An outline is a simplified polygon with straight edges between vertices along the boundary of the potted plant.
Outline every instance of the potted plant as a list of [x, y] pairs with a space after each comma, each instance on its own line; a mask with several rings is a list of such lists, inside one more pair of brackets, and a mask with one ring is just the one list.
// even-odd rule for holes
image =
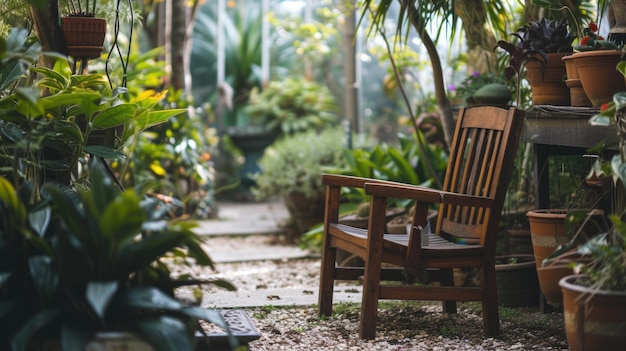
[[46, 184], [39, 195], [43, 201], [32, 202], [34, 189], [29, 182], [16, 191], [6, 179], [0, 177], [0, 287], [0, 299], [3, 309], [0, 315], [2, 348], [15, 351], [28, 350], [30, 346], [49, 343], [63, 345], [63, 349], [84, 350], [86, 344], [105, 337], [101, 332], [130, 333], [138, 336], [155, 350], [193, 350], [197, 332], [203, 332], [198, 321], [205, 320], [228, 329], [220, 313], [183, 304], [174, 297], [173, 290], [177, 286], [202, 283], [213, 283], [233, 289], [227, 281], [200, 281], [189, 277], [173, 278], [166, 260], [174, 257], [203, 266], [212, 266], [212, 261], [202, 248], [200, 237], [192, 231], [195, 223], [168, 218], [172, 205], [155, 198], [146, 196], [149, 185], [121, 192], [99, 162], [93, 162], [89, 173], [90, 189], [75, 191], [50, 183]]
[[323, 221], [325, 193], [321, 180], [322, 170], [326, 167], [332, 167], [340, 164], [343, 156], [342, 151], [345, 146], [345, 136], [342, 128], [329, 128], [321, 132], [311, 131], [291, 135], [277, 141], [266, 149], [259, 163], [260, 171], [252, 176], [256, 183], [252, 190], [258, 200], [278, 196], [283, 197], [295, 227], [295, 232], [287, 239], [292, 241], [314, 225]]
[[[38, 73], [40, 78], [33, 87], [10, 91], [0, 99], [0, 107], [4, 112], [0, 117], [0, 139], [5, 147], [0, 152], [1, 174], [18, 184], [24, 181], [34, 180], [36, 188], [50, 179], [67, 185], [82, 180], [79, 170], [84, 165], [86, 153], [103, 158], [121, 157], [116, 148], [139, 132], [165, 121], [172, 116], [185, 112], [184, 108], [154, 111], [154, 107], [166, 97], [165, 93], [147, 92], [137, 97], [124, 97], [126, 90], [122, 88], [111, 89], [105, 76], [101, 74], [73, 75], [68, 63], [64, 60], [57, 60], [53, 69], [41, 67], [31, 67], [30, 71]], [[115, 142], [108, 145], [101, 143], [95, 143], [92, 137], [100, 132], [111, 131], [110, 139]], [[45, 89], [47, 96], [40, 97]]]
[[543, 54], [538, 56], [539, 60], [533, 60], [526, 65], [526, 77], [531, 86], [532, 94], [532, 103], [536, 105], [542, 104], [559, 105], [570, 105], [570, 92], [565, 83], [566, 71], [562, 58], [572, 52], [572, 43], [575, 37], [568, 29], [568, 24], [566, 18], [559, 20], [548, 20], [544, 17], [540, 20], [533, 21], [522, 27], [514, 34], [519, 40], [518, 46], [526, 46]]
[[269, 130], [276, 130], [285, 135], [312, 130], [318, 131], [337, 124], [337, 108], [334, 97], [326, 86], [317, 83], [303, 78], [288, 78], [281, 81], [271, 81], [261, 92], [256, 88], [252, 89], [249, 103], [245, 110], [250, 116], [252, 124], [261, 126]]
[[528, 63], [535, 62], [542, 64], [546, 62], [546, 54], [531, 47], [527, 41], [521, 41], [517, 44], [503, 40], [499, 40], [494, 48], [494, 50], [499, 48], [505, 51], [509, 56], [509, 63], [504, 72], [505, 76], [508, 80], [515, 79], [516, 91], [515, 101], [518, 106], [522, 106], [522, 81], [524, 77], [524, 70]]
[[626, 89], [624, 78], [615, 72], [616, 67], [622, 58], [622, 53], [618, 46], [611, 42], [605, 39], [598, 33], [599, 29], [595, 22], [590, 22], [588, 26], [583, 29], [582, 34], [577, 45], [573, 47], [576, 52], [571, 55], [584, 91], [594, 107], [598, 107], [611, 101], [614, 94]]
[[106, 33], [106, 19], [102, 18], [96, 17], [97, 5], [98, 0], [67, 0], [65, 4], [66, 10], [66, 15], [61, 17], [60, 21], [61, 25], [61, 29], [66, 44], [67, 54], [77, 59], [85, 60], [98, 57], [102, 54], [103, 45]]
[[[626, 341], [626, 332], [623, 327], [626, 323], [626, 225], [624, 218], [623, 198], [625, 193], [623, 167], [626, 159], [624, 119], [626, 108], [626, 92], [618, 92], [613, 97], [612, 101], [603, 108], [600, 113], [589, 120], [591, 125], [614, 125], [620, 138], [619, 147], [619, 154], [614, 156], [610, 163], [605, 163], [605, 174], [611, 174], [616, 186], [615, 193], [617, 205], [610, 218], [612, 224], [608, 231], [591, 239], [577, 247], [577, 253], [587, 261], [580, 261], [573, 267], [577, 274], [562, 278], [560, 284], [563, 296], [564, 316], [567, 338], [570, 349], [575, 351], [600, 349], [605, 350], [619, 350]], [[620, 62], [617, 68], [622, 75], [626, 77], [626, 62]]]
[[507, 106], [511, 100], [512, 94], [505, 79], [501, 75], [492, 72], [484, 73], [475, 72], [463, 80], [459, 85], [454, 87], [455, 98], [461, 101], [462, 105], [471, 106], [489, 105], [502, 106]]
[[613, 226], [610, 232], [603, 235], [597, 236], [578, 248], [578, 253], [584, 257], [589, 257], [592, 261], [575, 266], [575, 271], [581, 274], [567, 276], [561, 279], [559, 283], [562, 289], [565, 326], [567, 338], [570, 349], [574, 351], [591, 350], [620, 350], [626, 342], [626, 333], [623, 327], [626, 323], [626, 225], [619, 216], [615, 215], [611, 218]]

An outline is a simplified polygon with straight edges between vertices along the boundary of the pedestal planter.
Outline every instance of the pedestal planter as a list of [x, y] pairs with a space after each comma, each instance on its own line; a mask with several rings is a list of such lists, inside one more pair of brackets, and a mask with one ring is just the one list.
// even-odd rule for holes
[[570, 102], [571, 106], [578, 107], [591, 107], [592, 103], [591, 102], [585, 93], [580, 79], [578, 73], [576, 66], [572, 57], [572, 55], [565, 55], [562, 59], [565, 63], [566, 70], [567, 76], [566, 84], [570, 91]]
[[304, 193], [298, 192], [294, 192], [290, 193], [284, 197], [285, 203], [291, 218], [295, 223], [299, 232], [298, 235], [305, 232], [315, 225], [323, 222], [324, 218], [325, 196], [325, 192], [322, 191], [308, 198]]
[[[510, 256], [500, 256], [496, 258], [496, 278], [498, 290], [498, 299], [499, 305], [507, 307], [536, 306], [539, 304], [539, 288], [536, 269], [532, 255], [512, 255]], [[513, 257], [514, 263], [510, 261]]]
[[564, 318], [567, 340], [571, 351], [589, 351], [593, 350], [614, 351], [623, 350], [626, 343], [626, 292], [601, 291], [595, 290], [575, 283], [582, 275], [572, 275], [564, 278], [559, 283], [562, 289], [563, 297]]
[[541, 64], [537, 62], [529, 62], [526, 67], [527, 78], [531, 86], [532, 96], [532, 103], [535, 105], [570, 105], [570, 91], [565, 83], [566, 73], [565, 62], [561, 59], [568, 53], [547, 53], [548, 60], [543, 66], [543, 71]]
[[624, 77], [616, 71], [616, 67], [621, 58], [622, 52], [618, 50], [597, 50], [593, 51], [578, 52], [571, 55], [573, 59], [584, 90], [594, 107], [598, 107], [605, 103], [612, 101], [613, 95], [618, 92], [626, 90]]
[[248, 127], [229, 127], [226, 132], [229, 136], [234, 144], [241, 150], [245, 158], [244, 164], [240, 171], [240, 175], [243, 186], [247, 189], [256, 184], [250, 175], [261, 171], [257, 163], [263, 155], [265, 149], [273, 143], [279, 135], [279, 131], [275, 129], [270, 130], [260, 127], [246, 126]]
[[100, 57], [103, 49], [103, 45], [106, 33], [106, 20], [102, 18], [73, 16], [61, 17], [61, 28], [66, 44], [67, 54], [78, 59], [90, 59]]

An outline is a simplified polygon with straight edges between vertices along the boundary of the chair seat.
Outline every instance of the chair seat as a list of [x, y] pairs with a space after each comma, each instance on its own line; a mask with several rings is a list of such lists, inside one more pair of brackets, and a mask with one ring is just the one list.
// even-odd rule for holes
[[[469, 257], [473, 256], [480, 257], [483, 252], [483, 247], [479, 245], [472, 245], [462, 244], [450, 241], [438, 235], [432, 234], [427, 234], [428, 238], [428, 245], [422, 246], [421, 255], [425, 258]], [[354, 243], [360, 244], [364, 246], [366, 245], [368, 233], [367, 229], [363, 229], [341, 224], [330, 224], [330, 231], [334, 236], [343, 235], [347, 235], [355, 238], [357, 240], [348, 240]], [[397, 253], [402, 257], [406, 254], [410, 236], [407, 234], [385, 234], [383, 246], [386, 251], [390, 250]]]

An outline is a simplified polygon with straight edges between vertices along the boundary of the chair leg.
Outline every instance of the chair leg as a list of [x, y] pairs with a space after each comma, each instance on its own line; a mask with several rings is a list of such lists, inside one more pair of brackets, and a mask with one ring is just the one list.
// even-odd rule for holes
[[496, 336], [500, 334], [500, 325], [498, 307], [498, 303], [496, 279], [495, 266], [491, 266], [489, 267], [483, 267], [483, 277], [481, 277], [483, 292], [482, 310], [483, 314], [483, 326], [485, 335], [491, 337]]
[[377, 315], [379, 291], [380, 284], [381, 266], [380, 258], [377, 259], [369, 260], [365, 263], [366, 266], [364, 271], [363, 292], [361, 305], [360, 326], [360, 337], [363, 339], [374, 339], [376, 332]]
[[323, 249], [321, 264], [320, 279], [318, 302], [318, 315], [322, 316], [323, 315], [329, 317], [332, 313], [333, 294], [335, 273], [336, 248], [332, 248], [328, 246]]
[[[441, 272], [441, 277], [440, 284], [443, 286], [454, 286], [454, 277], [452, 269], [441, 269], [440, 274]], [[455, 314], [457, 313], [457, 305], [456, 301], [442, 301], [442, 305], [444, 313]]]

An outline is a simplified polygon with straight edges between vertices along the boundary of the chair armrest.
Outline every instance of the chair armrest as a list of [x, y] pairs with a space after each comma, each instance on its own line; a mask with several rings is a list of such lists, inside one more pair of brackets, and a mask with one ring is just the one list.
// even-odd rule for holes
[[437, 203], [443, 203], [453, 205], [488, 208], [493, 205], [494, 199], [486, 197], [461, 194], [449, 192], [423, 187], [400, 183], [386, 182], [367, 182], [364, 187], [366, 194], [374, 196], [408, 199], [424, 202]]
[[364, 188], [366, 183], [386, 184], [393, 185], [401, 185], [404, 183], [401, 183], [390, 181], [373, 179], [369, 178], [352, 176], [332, 174], [322, 174], [322, 184], [330, 186], [336, 186], [358, 188]]

